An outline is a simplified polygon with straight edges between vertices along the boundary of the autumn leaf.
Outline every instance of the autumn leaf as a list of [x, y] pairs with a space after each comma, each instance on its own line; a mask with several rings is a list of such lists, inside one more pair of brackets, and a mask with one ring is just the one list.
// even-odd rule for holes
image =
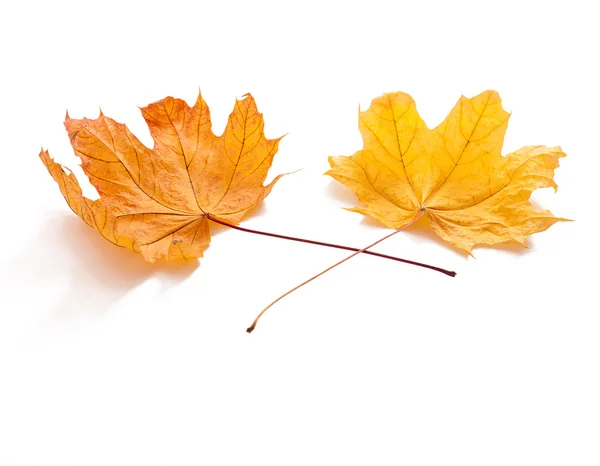
[[559, 147], [527, 146], [503, 157], [501, 151], [509, 115], [502, 107], [499, 95], [493, 91], [487, 91], [470, 99], [461, 97], [444, 121], [431, 131], [418, 114], [414, 100], [407, 94], [400, 92], [386, 94], [373, 100], [368, 110], [359, 113], [359, 127], [364, 143], [363, 149], [350, 156], [329, 157], [331, 169], [326, 173], [355, 192], [362, 206], [348, 209], [374, 218], [390, 228], [401, 229], [423, 213], [428, 217], [430, 226], [442, 239], [469, 253], [476, 244], [492, 245], [509, 242], [524, 244], [528, 235], [545, 230], [555, 223], [566, 219], [556, 217], [548, 211], [536, 211], [528, 200], [533, 190], [546, 187], [558, 188], [552, 178], [561, 158], [566, 155]]
[[265, 139], [262, 114], [258, 113], [254, 99], [249, 94], [236, 102], [223, 135], [217, 137], [212, 131], [209, 109], [200, 95], [192, 108], [182, 100], [169, 97], [140, 109], [154, 141], [154, 149], [147, 148], [125, 126], [101, 114], [97, 119], [72, 119], [67, 115], [65, 125], [75, 153], [81, 160], [83, 170], [100, 195], [98, 200], [92, 201], [84, 197], [77, 179], [52, 160], [48, 152], [43, 150], [40, 156], [73, 211], [88, 224], [113, 243], [141, 253], [146, 260], [202, 257], [210, 242], [209, 219], [235, 225], [265, 198], [282, 175], [277, 176], [269, 185], [263, 185], [281, 139]]

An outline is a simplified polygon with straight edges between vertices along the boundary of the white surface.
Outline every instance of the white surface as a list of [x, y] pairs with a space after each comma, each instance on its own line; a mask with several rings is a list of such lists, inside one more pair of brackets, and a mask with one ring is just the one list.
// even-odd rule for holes
[[[0, 6], [2, 183], [0, 330], [0, 464], [8, 466], [193, 465], [600, 465], [600, 323], [598, 299], [598, 222], [594, 199], [599, 195], [598, 28], [592, 2], [317, 2], [64, 2], [17, 2]], [[324, 176], [328, 154], [349, 155], [361, 147], [356, 110], [384, 92], [402, 90], [413, 94], [421, 114], [431, 127], [440, 122], [462, 93], [470, 97], [490, 87], [499, 91], [511, 116], [504, 153], [529, 144], [561, 145], [568, 155], [555, 175], [560, 190], [535, 193], [537, 204], [574, 220], [532, 237], [529, 251], [476, 249], [477, 260], [464, 258], [428, 233], [401, 233], [376, 250], [457, 270], [457, 279], [373, 257], [358, 257], [292, 295], [269, 311], [251, 336], [244, 331], [261, 308], [284, 291], [344, 256], [344, 252], [218, 229], [200, 267], [154, 266], [104, 241], [72, 214], [37, 156], [41, 145], [70, 167], [77, 163], [62, 124], [66, 108], [73, 117], [97, 117], [100, 105], [105, 114], [125, 123], [148, 145], [151, 139], [137, 108], [170, 95], [194, 102], [199, 86], [211, 109], [215, 130], [220, 134], [236, 97], [251, 91], [265, 117], [268, 138], [286, 133], [271, 174], [303, 168], [280, 182], [260, 210], [243, 223], [247, 227], [364, 247], [387, 230], [340, 207], [355, 205], [354, 196]]]

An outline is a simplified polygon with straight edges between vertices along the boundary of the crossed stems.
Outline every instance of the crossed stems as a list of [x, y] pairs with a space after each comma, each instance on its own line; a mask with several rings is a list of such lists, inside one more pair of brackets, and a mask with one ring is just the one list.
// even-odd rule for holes
[[252, 332], [261, 316], [271, 307], [286, 296], [346, 261], [361, 253], [380, 257], [434, 270], [452, 277], [456, 276], [456, 272], [447, 270], [439, 267], [384, 254], [374, 252], [367, 250], [383, 241], [416, 223], [424, 214], [422, 210], [419, 215], [408, 224], [401, 228], [389, 234], [366, 247], [361, 249], [335, 244], [271, 233], [246, 228], [231, 224], [218, 219], [208, 214], [207, 218], [214, 222], [240, 231], [294, 241], [345, 250], [354, 251], [354, 253], [312, 277], [295, 287], [285, 293], [272, 302], [260, 312], [253, 323], [247, 330], [248, 334]]

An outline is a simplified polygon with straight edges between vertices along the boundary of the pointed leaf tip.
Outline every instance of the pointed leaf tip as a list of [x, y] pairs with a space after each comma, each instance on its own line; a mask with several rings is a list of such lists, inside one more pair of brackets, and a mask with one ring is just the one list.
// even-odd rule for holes
[[432, 228], [442, 239], [470, 254], [472, 247], [481, 244], [493, 245], [521, 238], [546, 229], [560, 219], [547, 212], [541, 219], [525, 194], [542, 187], [555, 186], [553, 179], [557, 156], [564, 156], [558, 147], [528, 146], [503, 157], [501, 151], [510, 114], [502, 108], [500, 97], [496, 91], [489, 90], [471, 98], [462, 96], [443, 122], [431, 131], [418, 114], [412, 97], [404, 93], [387, 93], [374, 99], [368, 109], [359, 113], [359, 127], [363, 140], [363, 149], [348, 157], [329, 157], [331, 168], [327, 174], [354, 191], [362, 205], [356, 211], [374, 218], [393, 230], [403, 227], [415, 212], [425, 208]]
[[71, 143], [84, 171], [101, 197], [93, 202], [83, 197], [74, 176], [63, 175], [56, 164], [45, 163], [70, 206], [89, 225], [116, 244], [127, 247], [142, 254], [145, 260], [200, 258], [210, 242], [207, 214], [211, 213], [234, 224], [238, 222], [268, 195], [274, 183], [264, 185], [277, 148], [276, 141], [266, 139], [261, 128], [263, 124], [262, 116], [235, 108], [237, 118], [230, 120], [222, 136], [217, 136], [212, 132], [209, 109], [206, 105], [190, 107], [184, 100], [168, 97], [140, 109], [154, 141], [154, 149], [146, 148], [124, 125], [104, 116], [101, 107], [99, 117], [95, 119], [72, 120], [66, 111], [65, 123]]

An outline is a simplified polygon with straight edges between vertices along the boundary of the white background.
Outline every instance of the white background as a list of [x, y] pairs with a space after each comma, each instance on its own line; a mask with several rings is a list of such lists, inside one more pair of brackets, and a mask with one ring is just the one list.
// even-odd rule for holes
[[[5, 2], [0, 9], [2, 182], [0, 330], [0, 464], [8, 466], [229, 465], [600, 465], [600, 337], [597, 209], [599, 158], [598, 17], [589, 2], [375, 2], [126, 2]], [[77, 164], [62, 124], [67, 107], [72, 117], [97, 117], [99, 111], [128, 125], [148, 146], [152, 142], [138, 108], [169, 95], [193, 102], [200, 88], [211, 109], [215, 131], [220, 135], [236, 97], [252, 92], [265, 119], [268, 138], [286, 134], [270, 174], [304, 169], [281, 180], [262, 207], [243, 222], [246, 227], [363, 247], [389, 231], [342, 208], [355, 205], [355, 195], [321, 174], [328, 169], [327, 155], [350, 155], [361, 147], [356, 111], [384, 92], [409, 91], [430, 128], [439, 123], [461, 95], [472, 96], [486, 89], [498, 89], [511, 116], [504, 153], [532, 144], [561, 145], [568, 154], [555, 174], [560, 189], [537, 191], [533, 202], [575, 222], [559, 224], [531, 238], [529, 251], [514, 247], [475, 249], [476, 260], [456, 252], [423, 228], [414, 228], [381, 244], [376, 250], [457, 270], [456, 278], [373, 257], [357, 257], [283, 300], [267, 313], [252, 336], [244, 332], [259, 310], [283, 292], [344, 256], [345, 252], [215, 228], [211, 247], [199, 264], [146, 264], [140, 256], [107, 243], [70, 211], [38, 157], [41, 145], [70, 168]]]

